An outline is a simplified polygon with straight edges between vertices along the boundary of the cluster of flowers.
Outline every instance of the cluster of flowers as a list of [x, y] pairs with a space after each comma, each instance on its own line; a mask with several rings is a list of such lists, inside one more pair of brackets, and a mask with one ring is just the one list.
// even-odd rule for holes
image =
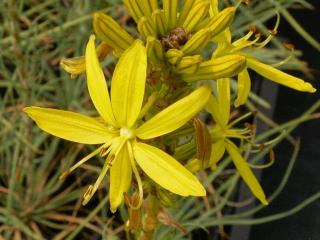
[[[233, 20], [237, 7], [229, 7], [219, 12], [217, 0], [190, 0], [181, 2], [177, 0], [163, 0], [161, 7], [157, 0], [124, 0], [125, 5], [137, 25], [138, 39], [133, 37], [109, 16], [99, 12], [94, 15], [93, 28], [100, 41], [99, 47], [95, 47], [95, 35], [91, 36], [86, 47], [85, 56], [62, 60], [61, 66], [72, 75], [86, 74], [88, 90], [92, 101], [100, 117], [91, 117], [72, 112], [32, 106], [23, 109], [42, 130], [61, 138], [84, 144], [101, 144], [97, 149], [71, 167], [62, 177], [66, 175], [94, 156], [99, 155], [105, 159], [101, 172], [95, 184], [90, 185], [84, 196], [84, 205], [89, 201], [110, 169], [110, 208], [113, 213], [123, 201], [126, 192], [135, 187], [139, 197], [137, 208], [141, 206], [146, 181], [149, 188], [161, 188], [182, 196], [206, 196], [206, 190], [194, 174], [201, 169], [210, 168], [214, 171], [219, 161], [225, 153], [229, 154], [237, 170], [252, 192], [264, 204], [268, 204], [265, 194], [242, 153], [241, 148], [231, 139], [239, 139], [250, 144], [251, 128], [238, 129], [234, 127], [237, 120], [231, 122], [230, 111], [231, 106], [230, 77], [237, 77], [237, 96], [234, 102], [235, 108], [245, 103], [249, 95], [251, 82], [248, 69], [252, 70], [266, 78], [278, 83], [300, 91], [315, 92], [311, 84], [259, 61], [250, 53], [265, 46], [271, 40], [277, 29], [279, 22], [265, 39], [252, 28], [243, 38], [233, 41], [229, 27]], [[110, 95], [104, 74], [99, 62], [112, 52], [119, 59], [112, 77]], [[204, 124], [197, 115], [203, 109], [212, 116], [212, 124]], [[203, 54], [203, 50], [210, 43], [214, 43], [216, 47], [208, 60]], [[181, 140], [181, 136], [193, 136], [193, 140], [186, 142]], [[204, 84], [203, 80], [211, 80], [216, 82], [214, 89], [212, 84]], [[132, 174], [136, 178], [132, 186]]]

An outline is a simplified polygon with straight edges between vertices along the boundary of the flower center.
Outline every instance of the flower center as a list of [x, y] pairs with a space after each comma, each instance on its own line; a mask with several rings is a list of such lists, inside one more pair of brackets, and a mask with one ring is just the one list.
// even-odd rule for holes
[[133, 139], [135, 137], [134, 133], [131, 129], [125, 128], [121, 128], [120, 131], [120, 135], [128, 139]]

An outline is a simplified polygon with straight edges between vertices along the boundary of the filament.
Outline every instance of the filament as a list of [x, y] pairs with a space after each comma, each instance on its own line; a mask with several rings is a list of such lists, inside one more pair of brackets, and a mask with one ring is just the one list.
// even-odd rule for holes
[[129, 201], [129, 207], [135, 210], [141, 209], [140, 208], [143, 202], [143, 188], [142, 181], [141, 179], [135, 163], [134, 156], [132, 151], [132, 147], [130, 142], [128, 142], [127, 146], [128, 148], [129, 156], [131, 163], [132, 169], [138, 185], [139, 202], [136, 206], [132, 205]]

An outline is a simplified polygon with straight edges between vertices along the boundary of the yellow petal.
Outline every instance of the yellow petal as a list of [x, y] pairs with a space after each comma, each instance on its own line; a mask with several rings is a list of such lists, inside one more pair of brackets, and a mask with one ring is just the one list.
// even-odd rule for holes
[[136, 130], [136, 134], [139, 138], [144, 139], [148, 139], [160, 136], [173, 131], [184, 125], [188, 121], [193, 117], [204, 107], [208, 100], [210, 95], [211, 89], [207, 86], [202, 86], [187, 96], [181, 99], [175, 103], [163, 110], [152, 118], [146, 122]]
[[237, 147], [230, 141], [226, 141], [225, 144], [226, 149], [230, 155], [239, 173], [250, 189], [253, 194], [262, 202], [260, 203], [267, 205], [268, 203], [265, 196], [264, 192], [255, 176], [248, 165], [244, 158], [241, 155]]
[[119, 153], [110, 170], [110, 188], [109, 192], [110, 196], [110, 208], [112, 212], [115, 212], [118, 206], [122, 203], [123, 199], [123, 193], [127, 192], [131, 182], [131, 176], [132, 174], [131, 165], [128, 153], [127, 148], [128, 147], [124, 146]]
[[219, 160], [223, 157], [225, 150], [225, 146], [224, 139], [220, 139], [212, 144], [212, 148], [210, 160], [210, 164], [212, 169], [215, 170], [217, 168], [217, 164]]
[[203, 165], [200, 160], [195, 158], [196, 159], [191, 159], [190, 162], [189, 160], [185, 166], [186, 169], [192, 173], [195, 173], [201, 170], [202, 168], [203, 170]]
[[209, 99], [205, 107], [206, 111], [210, 113], [215, 122], [222, 128], [224, 128], [226, 127], [226, 123], [225, 125], [224, 122], [221, 112], [220, 114], [220, 108], [219, 103], [216, 97], [212, 95], [210, 95]]
[[96, 109], [106, 122], [111, 125], [116, 126], [118, 125], [115, 120], [112, 110], [110, 100], [107, 84], [102, 70], [99, 63], [96, 52], [95, 47], [95, 39], [94, 35], [91, 35], [88, 43], [86, 48], [86, 52], [85, 56], [86, 60], [86, 66], [87, 84], [90, 96]]
[[135, 122], [140, 112], [143, 100], [144, 94], [146, 77], [147, 63], [146, 49], [138, 39], [131, 47], [124, 52], [116, 66], [115, 70], [113, 74], [111, 89], [111, 99], [113, 111], [118, 123], [122, 126], [130, 128]]
[[206, 192], [204, 188], [195, 176], [191, 173], [185, 168], [177, 161], [169, 155], [159, 149], [149, 145], [141, 143], [135, 143], [133, 147], [134, 152], [134, 156], [137, 162], [142, 169], [148, 176], [162, 187], [176, 194], [184, 196], [205, 196]]
[[251, 80], [248, 72], [247, 69], [244, 69], [243, 71], [238, 74], [238, 93], [237, 97], [235, 101], [235, 106], [237, 107], [244, 104], [247, 100], [248, 97], [250, 93], [251, 87]]
[[107, 142], [112, 136], [108, 131], [107, 126], [93, 118], [77, 113], [66, 111], [47, 108], [33, 107], [27, 107], [23, 109], [29, 116], [31, 118], [36, 122], [40, 129], [53, 135], [64, 139], [80, 143], [87, 144], [99, 144]]
[[264, 77], [275, 82], [294, 89], [300, 91], [309, 92], [313, 93], [317, 90], [309, 83], [304, 81], [303, 80], [283, 72], [275, 68], [251, 58], [247, 58], [247, 63], [248, 67], [252, 69]]
[[225, 78], [223, 79], [219, 79], [217, 80], [217, 84], [218, 100], [221, 117], [223, 125], [227, 125], [229, 121], [230, 115], [230, 80], [229, 78]]

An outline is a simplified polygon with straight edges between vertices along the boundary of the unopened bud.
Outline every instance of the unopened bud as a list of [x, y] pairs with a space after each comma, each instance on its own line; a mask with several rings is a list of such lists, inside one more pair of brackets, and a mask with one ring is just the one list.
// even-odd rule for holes
[[207, 61], [201, 63], [198, 69], [195, 74], [183, 74], [182, 76], [185, 81], [190, 82], [205, 80], [225, 78], [231, 77], [236, 75], [244, 69], [246, 65], [246, 57], [239, 55], [225, 55], [227, 56], [220, 57]]
[[100, 12], [94, 13], [93, 27], [95, 31], [95, 32], [99, 38], [107, 43], [110, 47], [114, 49], [114, 51], [120, 54], [128, 48], [134, 41], [133, 37], [127, 32], [114, 20], [109, 16]]
[[191, 56], [183, 57], [179, 63], [177, 64], [175, 69], [178, 73], [185, 74], [192, 74], [196, 72], [199, 66], [202, 61], [202, 57], [199, 55], [193, 55], [195, 56]]
[[148, 37], [147, 40], [147, 47], [146, 45], [147, 51], [147, 55], [150, 60], [154, 63], [156, 64], [160, 64], [163, 62], [164, 58], [163, 52], [162, 45], [160, 41], [153, 37]]
[[168, 208], [172, 208], [174, 205], [171, 195], [169, 192], [161, 188], [157, 188], [156, 193], [157, 197], [163, 206]]
[[202, 29], [193, 35], [186, 43], [181, 49], [181, 50], [184, 54], [185, 55], [192, 55], [197, 53], [201, 50], [209, 43], [211, 35], [211, 32], [209, 28], [204, 28], [206, 29]]
[[179, 50], [175, 49], [169, 49], [165, 54], [166, 57], [169, 63], [171, 63], [173, 65], [178, 64], [181, 60], [183, 56], [183, 52]]

